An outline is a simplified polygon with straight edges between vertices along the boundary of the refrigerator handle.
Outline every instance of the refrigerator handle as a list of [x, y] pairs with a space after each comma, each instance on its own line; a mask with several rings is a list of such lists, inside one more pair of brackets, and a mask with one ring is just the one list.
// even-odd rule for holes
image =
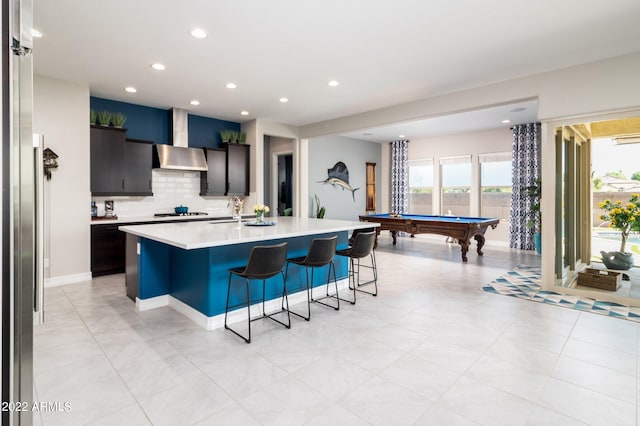
[[34, 203], [35, 225], [34, 241], [35, 245], [34, 272], [34, 323], [40, 324], [44, 323], [44, 220], [44, 176], [43, 153], [43, 136], [38, 134], [33, 134], [34, 152], [35, 197]]

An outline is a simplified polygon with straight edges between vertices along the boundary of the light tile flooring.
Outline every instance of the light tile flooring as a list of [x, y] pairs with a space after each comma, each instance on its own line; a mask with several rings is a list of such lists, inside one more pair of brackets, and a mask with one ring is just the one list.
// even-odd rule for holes
[[481, 287], [518, 264], [538, 264], [537, 255], [488, 246], [482, 258], [471, 252], [468, 264], [461, 263], [458, 247], [436, 240], [402, 238], [394, 248], [388, 236], [382, 236], [377, 254], [380, 274], [380, 296], [360, 295], [356, 306], [343, 306], [339, 312], [314, 305], [310, 323], [296, 318], [290, 331], [270, 321], [255, 322], [254, 342], [249, 345], [222, 329], [207, 332], [168, 307], [139, 313], [124, 295], [123, 276], [102, 277], [89, 283], [46, 289], [46, 324], [36, 328], [34, 361], [36, 397], [41, 401], [70, 402], [70, 412], [41, 412], [34, 424], [159, 425], [250, 425], [271, 424], [294, 425], [579, 425], [637, 425], [639, 370], [638, 365], [640, 324], [483, 292]]

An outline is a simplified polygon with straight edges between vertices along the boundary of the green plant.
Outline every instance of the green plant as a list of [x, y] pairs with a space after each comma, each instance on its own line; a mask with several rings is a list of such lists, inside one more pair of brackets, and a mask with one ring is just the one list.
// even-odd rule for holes
[[243, 144], [246, 143], [246, 133], [244, 132], [240, 132], [238, 141]]
[[239, 132], [237, 131], [231, 131], [231, 136], [230, 141], [236, 143], [238, 142], [239, 136]]
[[232, 134], [231, 136], [232, 131], [230, 130], [223, 130], [219, 132], [223, 143], [228, 143], [231, 139]]
[[541, 210], [541, 204], [542, 186], [541, 179], [537, 177], [534, 181], [533, 185], [524, 188], [524, 192], [529, 196], [530, 202], [530, 211], [533, 216], [527, 222], [526, 226], [534, 228], [537, 232], [541, 233], [542, 231], [541, 227], [542, 223]]
[[624, 253], [627, 239], [631, 231], [640, 231], [640, 202], [638, 193], [633, 193], [628, 203], [623, 206], [621, 201], [612, 202], [611, 200], [607, 199], [599, 203], [599, 207], [607, 213], [600, 215], [600, 219], [610, 222], [610, 227], [615, 228], [621, 231], [621, 245], [620, 252]]
[[325, 207], [321, 207], [320, 204], [320, 200], [318, 196], [316, 195], [314, 195], [316, 206], [316, 218], [322, 219], [324, 216], [326, 212], [326, 211]]
[[95, 125], [97, 120], [97, 112], [93, 109], [91, 109], [90, 112], [90, 123], [91, 125]]
[[112, 116], [111, 112], [107, 111], [101, 111], [97, 113], [97, 120], [99, 125], [104, 126], [109, 126], [111, 119]]
[[123, 113], [117, 112], [119, 113], [114, 113], [111, 118], [111, 124], [115, 127], [121, 128], [124, 124], [125, 123], [127, 118], [126, 117]]

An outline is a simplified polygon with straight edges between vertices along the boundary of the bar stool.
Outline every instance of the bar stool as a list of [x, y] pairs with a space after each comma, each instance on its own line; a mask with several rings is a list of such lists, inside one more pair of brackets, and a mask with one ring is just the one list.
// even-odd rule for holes
[[[342, 299], [336, 294], [337, 299], [353, 304], [356, 304], [356, 292], [358, 291], [372, 295], [377, 297], [377, 270], [374, 247], [376, 240], [376, 231], [373, 230], [365, 232], [354, 232], [355, 236], [352, 240], [352, 245], [345, 249], [337, 250], [336, 255], [344, 256], [349, 258], [349, 289], [353, 291], [353, 300]], [[373, 274], [373, 279], [365, 282], [360, 282], [360, 270], [361, 266], [372, 270]], [[361, 265], [360, 260], [368, 256], [371, 258], [371, 265]], [[370, 284], [374, 284], [374, 291], [372, 292], [359, 289]]]
[[[229, 277], [225, 311], [225, 329], [229, 330], [249, 343], [251, 342], [251, 322], [261, 319], [268, 318], [290, 329], [291, 322], [288, 307], [288, 298], [286, 288], [286, 280], [283, 270], [286, 263], [287, 242], [284, 242], [280, 244], [267, 246], [254, 246], [250, 253], [247, 265], [243, 267], [234, 268], [229, 270]], [[248, 328], [248, 338], [228, 326], [227, 321], [229, 309], [229, 301], [233, 276], [237, 276], [243, 278], [246, 285], [246, 301]], [[265, 309], [265, 293], [266, 287], [265, 280], [279, 274], [283, 277], [283, 306], [286, 301], [287, 309], [282, 308], [281, 310], [270, 314], [266, 314]], [[262, 315], [251, 319], [251, 314], [250, 309], [251, 303], [250, 280], [262, 280]], [[283, 311], [287, 312], [288, 323], [283, 323], [272, 316]]]
[[[337, 301], [337, 307], [321, 301], [329, 297], [329, 285], [331, 278], [331, 272], [333, 269], [333, 279], [337, 296], [338, 291], [334, 259], [337, 243], [337, 236], [325, 238], [316, 238], [312, 240], [309, 250], [306, 256], [289, 259], [287, 263], [286, 276], [288, 276], [289, 265], [293, 264], [305, 267], [305, 271], [308, 311], [306, 316], [292, 311], [290, 313], [308, 321], [310, 320], [310, 311], [311, 301], [334, 309], [339, 311], [339, 298]], [[325, 266], [329, 265], [326, 287], [326, 296], [319, 299], [313, 299], [312, 291], [313, 285], [314, 269]], [[311, 271], [311, 277], [309, 280], [309, 268]]]

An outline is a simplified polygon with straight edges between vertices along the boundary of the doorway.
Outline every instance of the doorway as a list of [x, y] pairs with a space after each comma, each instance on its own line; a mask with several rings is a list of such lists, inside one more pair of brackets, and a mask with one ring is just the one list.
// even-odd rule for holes
[[[556, 219], [556, 242], [555, 273], [558, 284], [568, 288], [576, 288], [576, 274], [586, 266], [598, 269], [608, 269], [603, 263], [604, 252], [621, 251], [621, 232], [601, 208], [610, 200], [625, 209], [630, 199], [640, 191], [640, 168], [636, 160], [640, 154], [640, 117], [595, 121], [556, 128]], [[640, 240], [637, 233], [631, 232], [624, 252], [634, 252], [635, 266], [624, 273], [630, 276], [618, 291], [610, 292], [611, 297], [640, 298], [640, 272], [638, 268], [640, 253]]]
[[293, 172], [293, 153], [285, 153], [283, 154], [275, 154], [274, 164], [277, 169], [274, 174], [275, 182], [277, 189], [277, 198], [276, 202], [278, 214], [284, 216], [292, 216], [293, 212], [293, 182], [292, 178]]
[[264, 173], [264, 203], [272, 208], [272, 215], [276, 216], [295, 215], [296, 213], [293, 208], [295, 204], [295, 190], [294, 179], [295, 173], [294, 166], [295, 162], [294, 153], [294, 139], [271, 136], [264, 135], [264, 158], [265, 162]]

